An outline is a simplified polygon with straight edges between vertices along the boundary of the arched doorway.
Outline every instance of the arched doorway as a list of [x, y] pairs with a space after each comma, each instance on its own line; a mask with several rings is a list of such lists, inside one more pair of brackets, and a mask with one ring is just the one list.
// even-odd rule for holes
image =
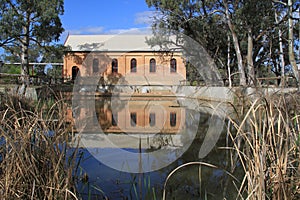
[[73, 66], [72, 69], [72, 80], [75, 80], [79, 71], [79, 68], [77, 66]]

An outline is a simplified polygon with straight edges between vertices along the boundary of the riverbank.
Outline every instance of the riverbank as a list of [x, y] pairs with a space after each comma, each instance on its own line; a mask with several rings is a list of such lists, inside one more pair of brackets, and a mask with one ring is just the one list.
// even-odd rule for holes
[[[201, 100], [235, 103], [238, 98], [246, 97], [253, 98], [258, 98], [262, 96], [282, 93], [287, 94], [297, 92], [297, 88], [293, 87], [294, 88], [268, 87], [269, 88], [259, 87], [255, 88], [251, 87], [231, 87], [233, 88], [225, 87], [217, 87], [195, 86], [121, 86], [123, 85], [111, 88], [107, 91], [101, 91], [93, 89], [89, 91], [86, 89], [82, 89], [77, 91], [76, 95], [93, 96], [99, 97], [106, 96], [117, 95], [121, 97], [167, 97], [176, 97], [193, 98]], [[74, 90], [73, 85], [56, 85], [52, 86], [28, 87], [24, 96], [30, 99], [37, 100], [41, 95], [45, 95], [45, 93], [57, 93], [64, 94], [65, 97], [70, 99], [74, 96], [73, 91]], [[0, 92], [16, 93], [18, 85], [0, 85]]]

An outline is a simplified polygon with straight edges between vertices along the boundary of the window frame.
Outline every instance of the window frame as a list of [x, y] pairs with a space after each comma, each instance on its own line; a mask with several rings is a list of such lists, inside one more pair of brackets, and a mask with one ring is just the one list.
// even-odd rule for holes
[[154, 127], [156, 124], [156, 117], [155, 113], [149, 113], [149, 125], [150, 127]]
[[118, 73], [118, 59], [114, 58], [115, 59], [112, 59], [111, 65], [112, 69], [112, 73]]
[[176, 58], [172, 58], [170, 61], [170, 72], [172, 73], [176, 73], [177, 71], [177, 62]]
[[175, 112], [170, 112], [170, 125], [171, 127], [175, 127], [177, 124], [177, 113]]
[[134, 58], [132, 58], [130, 62], [130, 72], [132, 73], [136, 73], [137, 71], [137, 60]]
[[152, 73], [156, 73], [156, 59], [155, 58], [151, 58], [149, 61], [149, 72]]
[[92, 70], [93, 73], [98, 73], [99, 71], [99, 59], [98, 58], [95, 58], [93, 59]]
[[137, 113], [135, 112], [131, 112], [130, 115], [130, 123], [131, 127], [136, 127], [137, 123]]

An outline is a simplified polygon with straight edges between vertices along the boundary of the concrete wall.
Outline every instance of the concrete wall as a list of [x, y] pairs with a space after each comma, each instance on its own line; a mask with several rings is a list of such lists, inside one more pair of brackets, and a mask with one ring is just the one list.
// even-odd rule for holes
[[176, 87], [173, 87], [173, 92], [177, 94], [177, 96], [187, 97], [190, 98], [194, 98], [211, 101], [225, 101], [225, 102], [234, 100], [233, 99], [233, 90], [227, 87], [203, 87], [185, 86], [180, 86]]
[[[188, 98], [195, 98], [201, 100], [223, 102], [234, 102], [235, 98], [238, 98], [238, 96], [245, 95], [251, 98], [258, 98], [266, 95], [270, 95], [278, 93], [290, 93], [297, 92], [297, 88], [243, 88], [237, 87], [233, 88], [223, 87], [206, 87], [184, 86], [176, 86], [178, 85], [170, 86], [141, 86], [135, 87], [123, 86], [119, 86], [122, 94], [133, 96], [154, 96], [159, 97], [160, 95], [164, 97], [169, 96], [177, 98], [183, 97]], [[25, 96], [32, 99], [36, 100], [38, 95], [37, 88], [31, 87], [27, 88]], [[5, 86], [0, 86], [0, 92], [4, 92], [6, 91], [17, 94], [18, 89], [18, 85], [10, 85], [9, 87]], [[134, 91], [138, 88], [138, 92]]]

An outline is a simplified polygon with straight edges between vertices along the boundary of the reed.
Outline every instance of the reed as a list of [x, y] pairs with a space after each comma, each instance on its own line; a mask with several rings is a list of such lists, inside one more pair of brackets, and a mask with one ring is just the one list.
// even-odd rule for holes
[[[226, 144], [218, 149], [223, 150], [228, 152], [229, 157], [227, 161], [231, 165], [226, 167], [225, 173], [231, 177], [228, 181], [231, 181], [237, 190], [235, 199], [260, 200], [296, 200], [300, 199], [300, 99], [298, 93], [290, 94], [285, 94], [277, 93], [272, 95], [264, 94], [259, 97], [256, 95], [242, 96], [242, 98], [236, 98], [236, 101], [241, 101], [233, 105], [233, 111], [228, 118], [227, 137]], [[166, 179], [163, 189], [163, 195], [162, 199], [167, 199], [166, 188], [169, 180], [178, 170], [190, 165], [196, 165], [209, 166], [213, 169], [214, 168], [222, 169], [222, 166], [213, 165], [204, 161], [204, 162], [197, 161], [183, 164], [172, 171], [170, 173]], [[227, 199], [227, 187], [229, 183], [227, 181], [223, 188], [223, 199]], [[201, 191], [202, 187], [202, 179], [200, 171], [199, 173], [199, 185]], [[237, 172], [242, 175], [234, 176]], [[204, 199], [208, 198], [205, 194]]]
[[50, 105], [40, 102], [33, 102], [29, 100], [15, 96], [4, 94], [0, 100], [0, 118], [1, 122], [0, 129], [0, 195], [1, 199], [60, 199], [78, 199], [75, 188], [73, 168], [76, 162], [75, 153], [73, 157], [67, 154], [69, 146], [69, 128], [65, 121], [65, 104], [59, 99]]
[[228, 132], [233, 142], [233, 148], [238, 160], [241, 164], [245, 173], [244, 179], [239, 190], [239, 195], [236, 199], [244, 199], [245, 193], [248, 200], [263, 200], [267, 199], [282, 200], [300, 199], [300, 147], [299, 143], [300, 139], [300, 107], [299, 94], [276, 94], [272, 95], [265, 95], [259, 98], [247, 98], [239, 107], [235, 107], [236, 113], [235, 117], [230, 116], [230, 121], [234, 127]]

